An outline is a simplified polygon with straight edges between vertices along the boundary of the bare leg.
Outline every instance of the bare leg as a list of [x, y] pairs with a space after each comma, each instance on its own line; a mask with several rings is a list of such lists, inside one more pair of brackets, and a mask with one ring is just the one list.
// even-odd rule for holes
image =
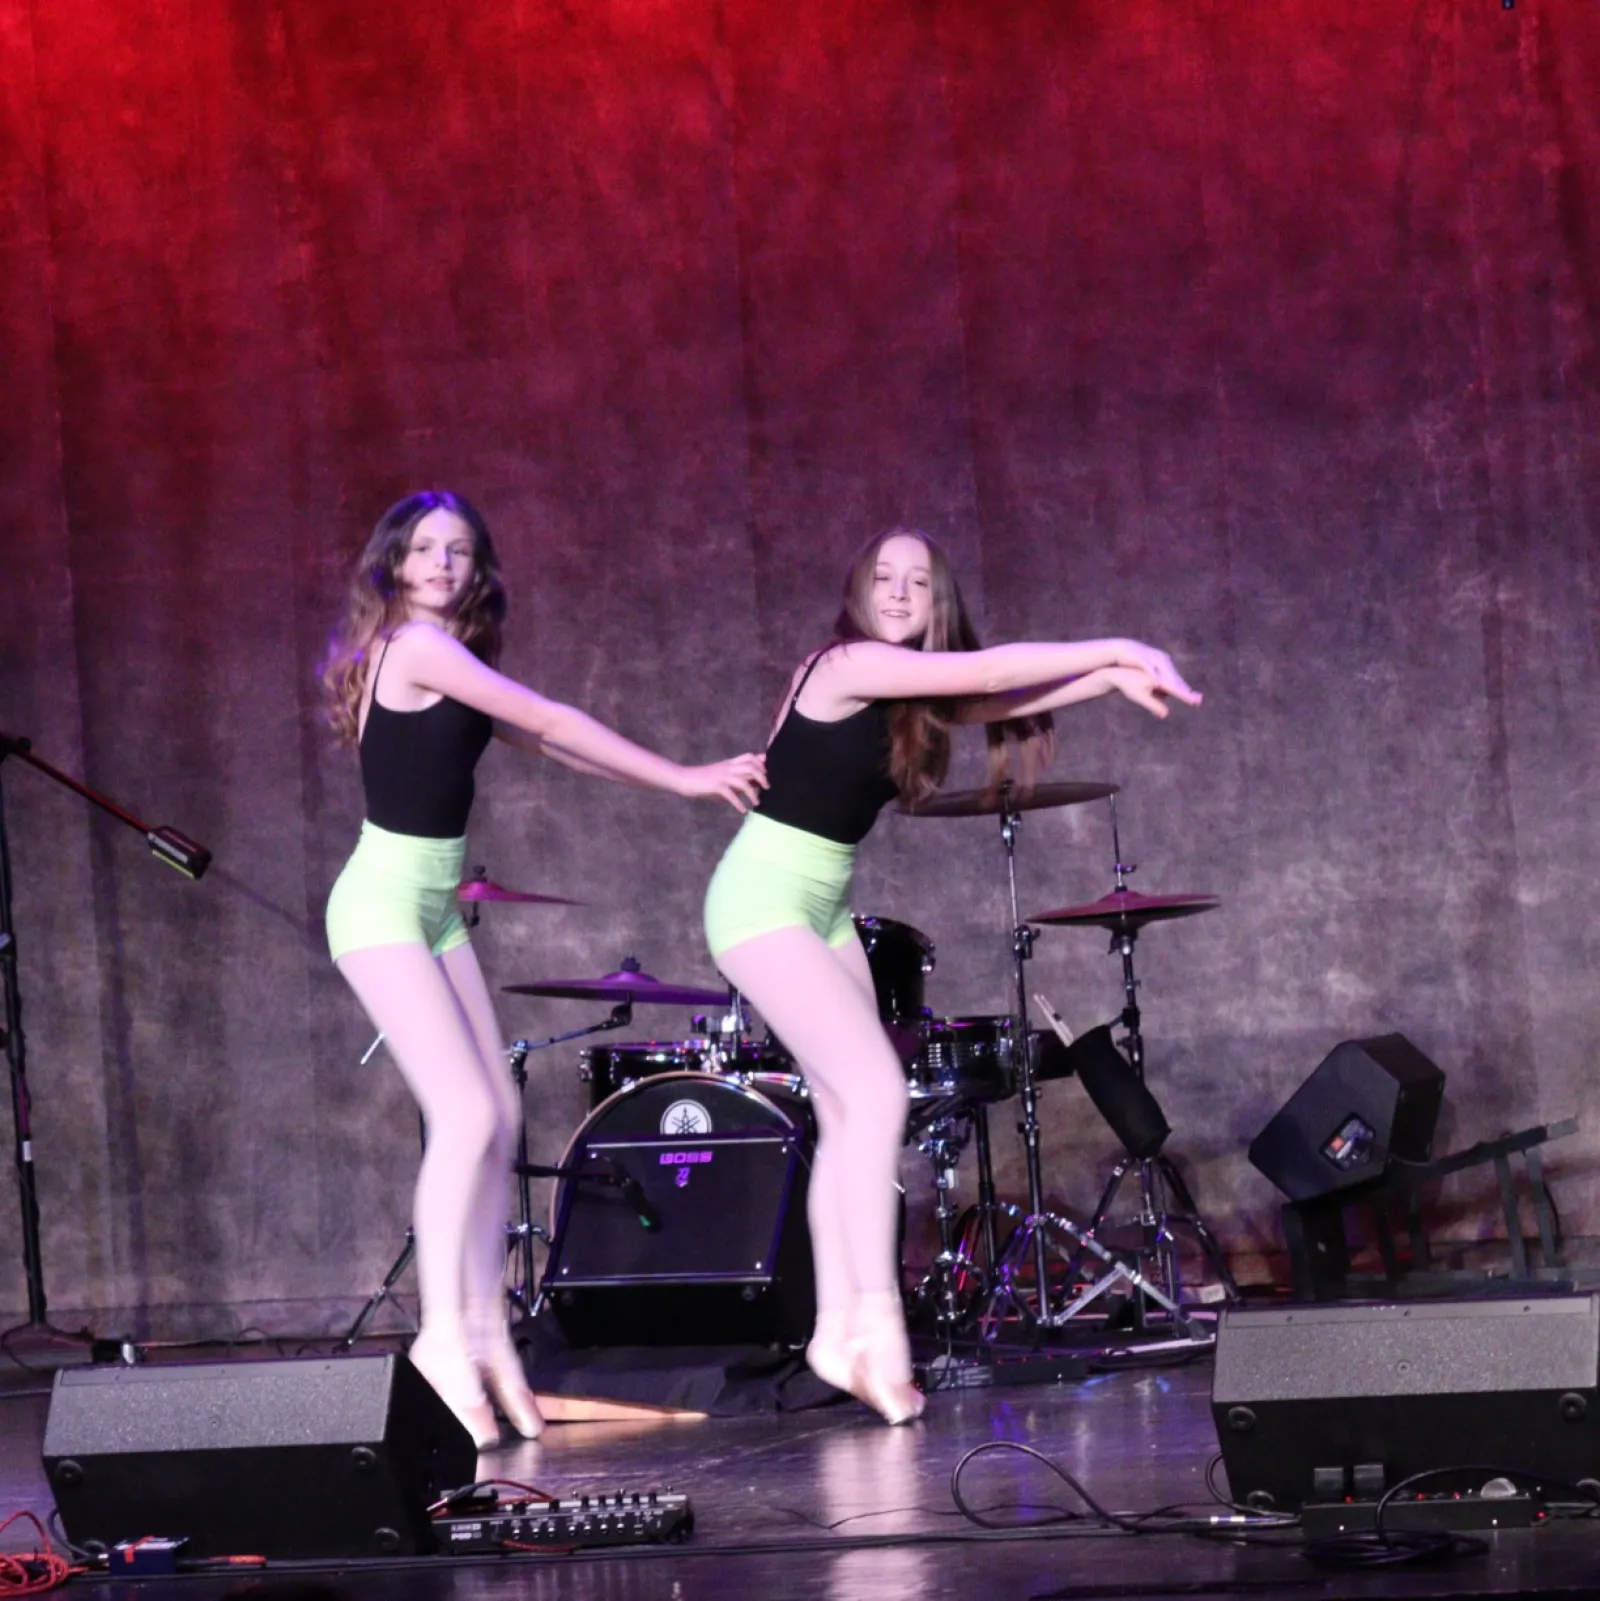
[[820, 1306], [835, 1317], [841, 1299], [848, 1300], [850, 1387], [893, 1422], [917, 1416], [921, 1399], [912, 1387], [909, 1352], [900, 1305], [895, 1240], [894, 1184], [908, 1106], [907, 1085], [897, 1057], [879, 1021], [860, 945], [831, 948], [809, 928], [787, 927], [748, 940], [719, 957], [720, 969], [751, 1001], [796, 1058], [819, 1103], [819, 1144], [812, 1175], [814, 1243]]
[[504, 1290], [508, 1177], [515, 1154], [521, 1109], [507, 1062], [491, 996], [472, 946], [465, 944], [451, 949], [438, 959], [478, 1049], [496, 1109], [496, 1132], [480, 1169], [465, 1242], [465, 1317], [468, 1344], [489, 1388], [515, 1429], [527, 1439], [541, 1432], [542, 1419], [508, 1330]]
[[422, 1111], [426, 1126], [425, 1149], [417, 1183], [414, 1217], [422, 1327], [412, 1349], [413, 1361], [483, 1446], [497, 1438], [493, 1415], [467, 1352], [465, 1326], [466, 1249], [483, 1166], [494, 1146], [500, 1114], [484, 1070], [480, 1050], [442, 968], [420, 942], [369, 948], [347, 953], [337, 964], [377, 1027]]

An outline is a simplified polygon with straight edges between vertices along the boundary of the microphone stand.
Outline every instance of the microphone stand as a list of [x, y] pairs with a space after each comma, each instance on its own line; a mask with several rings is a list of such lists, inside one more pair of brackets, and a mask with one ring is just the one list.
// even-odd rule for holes
[[[12, 875], [2, 793], [0, 789], [0, 983], [4, 992], [3, 1044], [9, 1071], [28, 1312], [28, 1321], [6, 1332], [0, 1343], [13, 1356], [20, 1345], [32, 1356], [67, 1355], [93, 1343], [92, 1337], [71, 1335], [53, 1328], [48, 1322], [31, 1120], [31, 1098], [27, 1082], [23, 1008], [18, 975], [18, 945], [13, 914]], [[155, 856], [197, 881], [211, 863], [211, 852], [168, 824], [154, 828], [103, 795], [33, 754], [30, 739], [0, 732], [0, 770], [7, 757], [17, 757], [143, 835]]]

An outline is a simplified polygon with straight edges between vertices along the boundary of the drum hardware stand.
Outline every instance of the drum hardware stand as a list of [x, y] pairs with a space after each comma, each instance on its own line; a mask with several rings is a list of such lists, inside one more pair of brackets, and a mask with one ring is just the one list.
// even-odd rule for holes
[[[1191, 1230], [1231, 1303], [1240, 1299], [1240, 1292], [1225, 1258], [1172, 1160], [1159, 1152], [1146, 1158], [1124, 1154], [1117, 1162], [1087, 1227], [1073, 1231], [1081, 1246], [1069, 1263], [1069, 1274], [1078, 1271], [1087, 1253], [1112, 1262], [1096, 1240], [1129, 1173], [1136, 1171], [1139, 1195], [1137, 1219], [1142, 1243], [1133, 1256], [1148, 1263], [1152, 1276], [1115, 1267], [1061, 1313], [1059, 1321], [1067, 1320], [1120, 1277], [1140, 1292], [1134, 1303], [1135, 1326], [1143, 1331], [1148, 1301], [1162, 1307], [1187, 1334], [1189, 1326], [1180, 1311], [1183, 1289], [1174, 1224]], [[1124, 1004], [1119, 1020], [1125, 1032], [1119, 1043], [1140, 1083], [1145, 1078], [1145, 1060], [1134, 953], [1138, 928], [1129, 925], [1113, 931], [1108, 953], [1121, 956]], [[1116, 892], [1128, 891], [1127, 878], [1137, 867], [1123, 862], [1114, 795], [1110, 799]]]
[[[54, 1328], [48, 1321], [32, 1128], [31, 1097], [27, 1082], [22, 1000], [17, 970], [18, 950], [12, 903], [12, 875], [3, 804], [0, 796], [0, 987], [3, 991], [3, 1017], [0, 1021], [0, 1041], [9, 1069], [17, 1182], [28, 1315], [26, 1322], [5, 1332], [2, 1348], [22, 1364], [38, 1366], [91, 1360], [101, 1343], [87, 1329], [76, 1335]], [[8, 757], [17, 757], [144, 836], [153, 854], [195, 881], [202, 877], [212, 861], [211, 852], [170, 825], [152, 827], [99, 792], [74, 779], [33, 753], [30, 739], [0, 732], [0, 765]]]
[[[727, 1072], [727, 1063], [737, 1064], [741, 1058], [743, 1044], [750, 1027], [748, 1012], [741, 992], [730, 983], [727, 1010], [715, 1020], [705, 1013], [691, 1018], [691, 1026], [697, 1028], [709, 1043], [709, 1055], [716, 1071]], [[740, 1076], [735, 1070], [730, 1076]]]
[[[518, 1219], [506, 1226], [508, 1250], [517, 1267], [518, 1281], [507, 1288], [507, 1299], [529, 1319], [537, 1314], [540, 1296], [535, 1290], [534, 1241], [550, 1244], [549, 1232], [533, 1220], [530, 1178], [544, 1176], [562, 1176], [563, 1170], [537, 1168], [528, 1163], [526, 1109], [519, 1119], [519, 1131], [514, 1173], [517, 1181]], [[521, 1108], [527, 1083], [526, 1060], [532, 1052], [593, 1034], [628, 1026], [632, 1019], [632, 1001], [615, 1004], [608, 1019], [533, 1042], [518, 1038], [506, 1052], [516, 1087]], [[372, 1318], [392, 1293], [415, 1254], [415, 1228], [407, 1227], [404, 1244], [385, 1275], [334, 1348], [338, 1353], [352, 1350]], [[365, 1066], [385, 1040], [380, 1031], [359, 1061]]]
[[[1016, 986], [1011, 1053], [1017, 1066], [1022, 1115], [1019, 1130], [1023, 1137], [1028, 1191], [1028, 1211], [1009, 1236], [1003, 1251], [997, 1249], [992, 1175], [986, 1204], [980, 1188], [980, 1206], [985, 1245], [992, 1268], [988, 1297], [980, 1312], [980, 1327], [986, 1340], [995, 1341], [1008, 1311], [1030, 1327], [1044, 1325], [1049, 1317], [1048, 1232], [1058, 1221], [1044, 1211], [1037, 1090], [1033, 1074], [1033, 1055], [1028, 1018], [1026, 964], [1032, 955], [1036, 931], [1021, 920], [1017, 893], [1015, 851], [1023, 813], [1013, 804], [1011, 780], [1001, 787], [1000, 830], [1006, 857], [1012, 953]], [[1030, 1244], [1033, 1255], [1036, 1305], [1028, 1305], [1017, 1274]]]
[[949, 1353], [957, 1331], [968, 1319], [975, 1280], [980, 1295], [988, 1276], [968, 1254], [951, 1194], [960, 1158], [975, 1123], [973, 1111], [963, 1106], [946, 1110], [931, 1121], [918, 1140], [918, 1150], [933, 1162], [937, 1220], [940, 1250], [928, 1270], [911, 1293], [912, 1300], [932, 1309], [934, 1327]]

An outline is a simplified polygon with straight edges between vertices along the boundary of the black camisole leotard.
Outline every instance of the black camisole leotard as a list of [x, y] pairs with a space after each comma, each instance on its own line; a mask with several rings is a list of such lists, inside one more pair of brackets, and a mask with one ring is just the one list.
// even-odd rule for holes
[[898, 794], [889, 774], [890, 740], [889, 702], [875, 701], [842, 719], [826, 723], [807, 717], [796, 709], [797, 699], [812, 671], [826, 653], [826, 649], [814, 657], [795, 688], [783, 721], [766, 751], [768, 785], [755, 809], [760, 815], [840, 844], [855, 845], [868, 834], [882, 808]]
[[382, 706], [377, 698], [377, 678], [389, 647], [387, 640], [374, 675], [373, 691], [359, 747], [367, 820], [388, 832], [433, 839], [454, 839], [464, 834], [475, 792], [474, 770], [493, 733], [493, 722], [485, 713], [447, 697], [420, 711], [400, 712]]

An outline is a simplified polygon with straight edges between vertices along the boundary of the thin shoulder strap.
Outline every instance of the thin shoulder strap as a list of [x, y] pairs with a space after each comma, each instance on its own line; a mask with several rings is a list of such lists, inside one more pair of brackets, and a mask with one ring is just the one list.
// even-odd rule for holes
[[371, 690], [371, 700], [375, 701], [377, 683], [389, 646], [393, 642], [394, 634], [392, 633], [385, 637], [384, 644], [377, 663], [374, 669]]
[[827, 653], [834, 648], [834, 644], [829, 644], [814, 654], [808, 663], [793, 692], [785, 714], [793, 710], [800, 694], [815, 668]]

